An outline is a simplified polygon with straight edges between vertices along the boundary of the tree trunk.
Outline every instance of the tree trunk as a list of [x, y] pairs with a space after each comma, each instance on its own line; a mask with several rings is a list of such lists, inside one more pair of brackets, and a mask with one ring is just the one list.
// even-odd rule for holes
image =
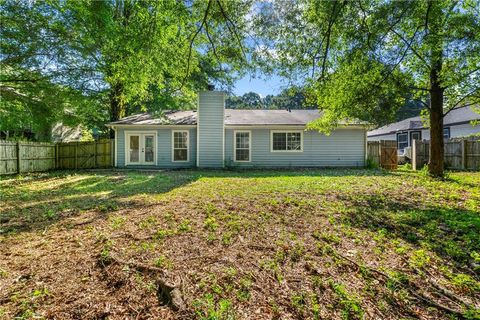
[[[110, 99], [110, 121], [113, 122], [118, 120], [125, 116], [125, 105], [122, 98], [122, 94], [123, 86], [120, 84], [116, 84], [112, 86], [109, 99]], [[113, 140], [115, 133], [112, 128], [111, 130], [110, 128], [110, 136]]]
[[429, 161], [428, 166], [430, 175], [437, 177], [443, 177], [444, 169], [444, 150], [443, 127], [443, 105], [444, 91], [439, 82], [439, 78], [440, 68], [438, 64], [431, 71], [430, 79], [431, 83], [430, 94], [430, 138]]

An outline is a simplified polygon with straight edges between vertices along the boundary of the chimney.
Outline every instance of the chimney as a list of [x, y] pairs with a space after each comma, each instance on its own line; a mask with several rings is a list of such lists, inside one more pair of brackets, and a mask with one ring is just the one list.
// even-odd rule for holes
[[221, 91], [200, 91], [199, 96], [197, 118], [197, 166], [205, 168], [220, 168], [224, 167], [224, 134], [225, 94]]

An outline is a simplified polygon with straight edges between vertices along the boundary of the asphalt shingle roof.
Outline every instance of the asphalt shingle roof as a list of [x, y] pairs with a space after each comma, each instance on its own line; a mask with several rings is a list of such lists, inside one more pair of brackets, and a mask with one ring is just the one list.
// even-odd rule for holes
[[[304, 125], [320, 117], [321, 113], [317, 110], [254, 110], [232, 109], [225, 109], [225, 125]], [[156, 117], [148, 113], [138, 114], [126, 117], [118, 121], [111, 122], [110, 125], [197, 125], [197, 110], [194, 111], [166, 111], [161, 115]], [[349, 124], [359, 124], [359, 121], [350, 121]], [[345, 125], [347, 122], [343, 122]]]
[[[369, 136], [374, 136], [395, 133], [401, 131], [416, 129], [420, 129], [427, 128], [422, 122], [420, 116], [409, 118], [378, 128], [370, 131], [366, 134]], [[445, 116], [444, 121], [444, 126], [455, 124], [467, 123], [473, 120], [480, 120], [480, 114], [473, 111], [472, 108], [467, 106], [465, 107], [457, 108], [451, 111]]]

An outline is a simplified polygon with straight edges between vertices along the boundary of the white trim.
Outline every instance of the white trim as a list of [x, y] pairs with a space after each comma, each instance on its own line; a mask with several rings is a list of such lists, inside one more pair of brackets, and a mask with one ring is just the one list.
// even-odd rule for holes
[[[157, 166], [157, 131], [130, 131], [124, 130], [124, 142], [125, 166], [130, 165], [136, 165]], [[153, 135], [153, 143], [154, 151], [153, 153], [154, 159], [153, 163], [142, 161], [142, 156], [139, 151], [139, 162], [133, 162], [133, 163], [129, 161], [129, 143], [130, 145], [129, 136], [139, 136], [139, 149], [144, 148], [144, 141], [143, 137], [146, 135]], [[143, 157], [144, 159], [144, 154]]]
[[144, 129], [148, 130], [155, 129], [153, 130], [162, 129], [171, 129], [176, 128], [180, 129], [189, 128], [194, 128], [198, 125], [163, 125], [143, 124], [116, 124], [112, 125], [108, 124], [104, 126], [111, 127], [113, 127], [125, 129]]
[[[251, 157], [252, 143], [251, 145], [252, 138], [252, 134], [251, 130], [234, 130], [233, 133], [233, 139], [234, 157], [234, 162], [247, 162], [245, 163], [251, 162]], [[237, 160], [236, 155], [237, 151], [236, 142], [236, 134], [239, 133], [248, 133], [249, 135], [249, 159], [248, 161], [242, 160]]]
[[[241, 125], [234, 125], [228, 124], [230, 125], [225, 125], [225, 128], [230, 130], [239, 129], [247, 129], [245, 130], [254, 129], [258, 129], [281, 130], [302, 130], [307, 131], [306, 125], [273, 125], [269, 124], [261, 125], [247, 125], [249, 124]], [[331, 131], [342, 129], [365, 129], [367, 125], [340, 125], [335, 128]], [[308, 131], [316, 131], [318, 130], [312, 129], [308, 129]]]
[[[275, 153], [302, 153], [303, 151], [303, 143], [304, 139], [303, 130], [270, 130], [270, 152]], [[276, 133], [300, 133], [301, 135], [301, 149], [299, 150], [273, 150], [273, 134]]]
[[[190, 131], [188, 130], [172, 130], [171, 133], [171, 161], [177, 163], [182, 163], [189, 162], [190, 160]], [[174, 149], [175, 151], [174, 144], [174, 135], [176, 132], [180, 132], [181, 133], [186, 132], [187, 134], [187, 139], [186, 143], [187, 149], [187, 160], [174, 160]]]
[[226, 133], [225, 126], [225, 98], [226, 100], [225, 94], [226, 93], [222, 92], [222, 101], [223, 99], [222, 108], [222, 168], [226, 167], [225, 166], [225, 137]]
[[368, 143], [367, 130], [365, 130], [364, 133], [364, 166], [368, 165], [367, 164], [368, 156]]
[[197, 116], [196, 135], [196, 167], [199, 167], [199, 163], [200, 147], [200, 139], [199, 141], [200, 133], [200, 95], [198, 92], [197, 97]]
[[117, 167], [118, 165], [117, 161], [118, 159], [118, 132], [116, 127], [112, 127], [112, 130], [113, 128], [115, 134], [114, 147], [114, 166]]

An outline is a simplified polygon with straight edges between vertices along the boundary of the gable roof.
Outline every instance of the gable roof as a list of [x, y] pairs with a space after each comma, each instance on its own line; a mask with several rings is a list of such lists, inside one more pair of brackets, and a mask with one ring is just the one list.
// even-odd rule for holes
[[[304, 125], [320, 117], [321, 113], [317, 109], [313, 110], [265, 110], [225, 109], [225, 125], [229, 126], [242, 125]], [[166, 111], [156, 117], [148, 113], [143, 113], [129, 116], [117, 121], [109, 123], [110, 126], [119, 125], [197, 125], [197, 110], [191, 110], [189, 111]], [[365, 124], [358, 121], [342, 122], [341, 124]]]
[[[409, 118], [372, 130], [367, 133], [368, 137], [381, 135], [390, 134], [402, 131], [419, 129], [425, 129], [429, 126], [424, 126], [420, 116]], [[454, 109], [447, 114], [444, 118], [444, 126], [449, 126], [457, 124], [464, 124], [474, 120], [480, 120], [480, 114], [473, 111], [471, 107], [467, 106]]]

